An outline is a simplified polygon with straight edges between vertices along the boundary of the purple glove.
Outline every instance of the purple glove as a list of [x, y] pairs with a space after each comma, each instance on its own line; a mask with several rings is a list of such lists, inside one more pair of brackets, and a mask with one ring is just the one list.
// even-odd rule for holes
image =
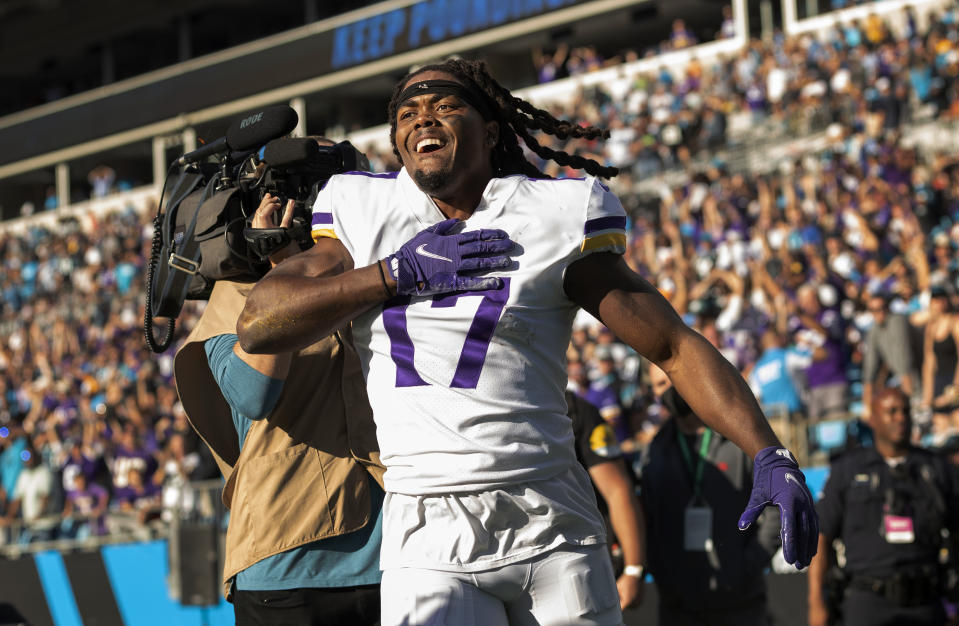
[[501, 288], [503, 283], [500, 278], [463, 275], [465, 273], [509, 268], [513, 261], [505, 254], [513, 248], [514, 243], [503, 230], [495, 229], [484, 229], [455, 234], [451, 232], [461, 222], [457, 219], [448, 219], [427, 228], [417, 234], [392, 255], [386, 257], [387, 266], [397, 284], [397, 295], [432, 295], [466, 290], [475, 291]]
[[767, 504], [779, 506], [781, 519], [781, 539], [784, 559], [787, 563], [794, 564], [800, 569], [808, 565], [818, 549], [819, 524], [812, 497], [806, 485], [804, 475], [788, 450], [773, 446], [761, 450], [754, 459], [753, 486], [747, 506], [738, 523], [740, 530], [745, 530], [757, 519]]

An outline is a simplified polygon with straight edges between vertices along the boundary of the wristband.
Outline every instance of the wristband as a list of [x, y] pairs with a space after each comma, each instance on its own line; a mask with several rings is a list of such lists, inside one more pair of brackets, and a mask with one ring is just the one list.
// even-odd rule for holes
[[386, 294], [388, 299], [392, 298], [393, 296], [389, 288], [385, 278], [383, 267], [383, 262], [377, 260], [377, 265], [384, 290]]
[[642, 565], [626, 565], [623, 570], [623, 575], [629, 576], [642, 579], [645, 573], [645, 567]]

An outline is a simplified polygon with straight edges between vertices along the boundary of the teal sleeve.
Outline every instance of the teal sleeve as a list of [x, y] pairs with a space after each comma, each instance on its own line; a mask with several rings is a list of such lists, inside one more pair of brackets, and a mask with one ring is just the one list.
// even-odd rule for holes
[[259, 372], [246, 363], [235, 354], [233, 349], [238, 339], [236, 334], [225, 334], [213, 337], [207, 340], [204, 345], [210, 369], [225, 399], [230, 406], [235, 426], [239, 435], [241, 448], [251, 421], [265, 418], [275, 407], [283, 388], [284, 381], [267, 376]]

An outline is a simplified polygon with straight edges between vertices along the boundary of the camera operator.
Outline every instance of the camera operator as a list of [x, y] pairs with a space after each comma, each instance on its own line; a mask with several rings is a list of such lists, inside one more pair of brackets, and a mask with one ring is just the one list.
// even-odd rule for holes
[[[237, 624], [306, 623], [313, 624], [371, 624], [379, 621], [379, 549], [381, 533], [382, 472], [375, 443], [375, 433], [358, 360], [347, 331], [339, 331], [298, 352], [275, 355], [248, 355], [237, 342], [235, 325], [254, 282], [216, 281], [205, 311], [175, 358], [175, 377], [181, 400], [193, 426], [211, 449], [227, 480], [222, 499], [231, 510], [223, 578], [227, 596], [233, 603]], [[287, 201], [280, 224], [275, 223], [283, 199], [265, 192], [250, 224], [253, 229], [289, 228], [293, 220], [294, 199]], [[300, 251], [297, 241], [292, 241], [269, 255], [271, 267]]]

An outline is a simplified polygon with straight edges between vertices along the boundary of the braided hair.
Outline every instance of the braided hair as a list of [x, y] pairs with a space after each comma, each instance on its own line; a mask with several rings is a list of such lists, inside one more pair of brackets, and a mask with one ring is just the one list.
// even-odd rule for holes
[[532, 151], [544, 159], [553, 161], [560, 165], [583, 170], [592, 175], [609, 178], [618, 175], [618, 168], [605, 166], [595, 160], [552, 149], [539, 143], [530, 131], [538, 130], [562, 140], [572, 138], [608, 138], [608, 131], [594, 126], [582, 126], [566, 121], [558, 120], [549, 113], [515, 96], [492, 77], [485, 62], [459, 59], [449, 59], [442, 63], [423, 66], [407, 74], [394, 88], [388, 107], [391, 142], [395, 156], [400, 159], [395, 138], [400, 94], [411, 78], [426, 71], [440, 71], [452, 75], [467, 86], [475, 86], [487, 99], [493, 118], [500, 126], [499, 139], [493, 149], [492, 159], [496, 176], [521, 174], [534, 178], [549, 178], [532, 163], [527, 160], [517, 140], [518, 135]]

